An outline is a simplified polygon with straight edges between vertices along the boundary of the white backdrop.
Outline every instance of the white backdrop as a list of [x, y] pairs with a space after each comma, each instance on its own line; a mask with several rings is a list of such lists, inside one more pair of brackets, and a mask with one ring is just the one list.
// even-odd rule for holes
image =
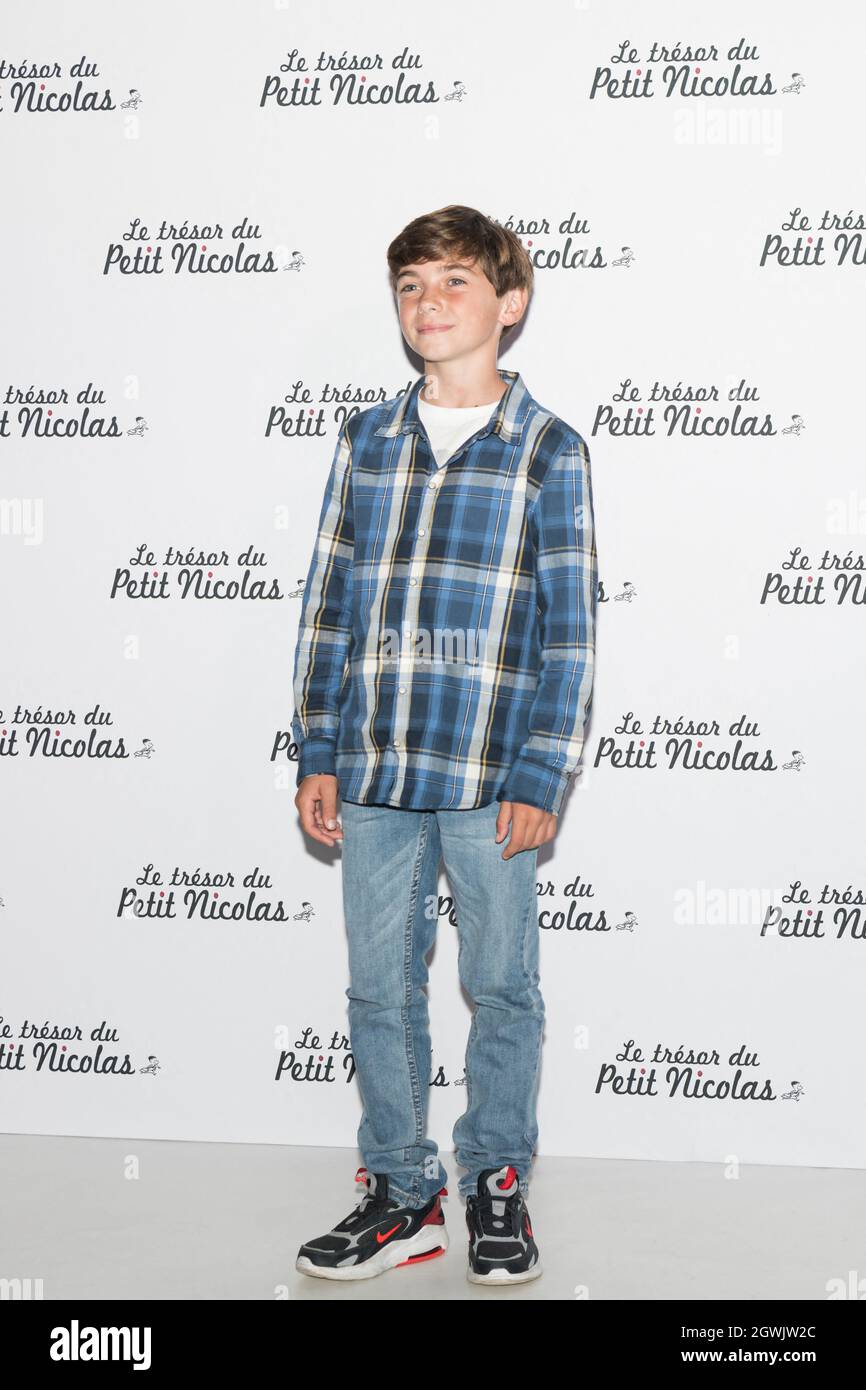
[[[145, 22], [126, 5], [6, 2], [0, 81], [2, 157], [2, 589], [0, 955], [0, 1129], [13, 1132], [351, 1146], [361, 1111], [346, 1035], [347, 962], [338, 853], [304, 840], [296, 815], [291, 674], [303, 581], [337, 429], [347, 411], [397, 394], [422, 370], [405, 349], [386, 279], [385, 246], [412, 216], [457, 201], [512, 224], [536, 260], [536, 292], [524, 325], [499, 360], [588, 440], [592, 462], [600, 574], [596, 692], [582, 778], [574, 778], [556, 840], [538, 854], [542, 989], [547, 1009], [540, 1101], [540, 1154], [866, 1167], [860, 1052], [863, 987], [862, 749], [864, 470], [859, 424], [863, 233], [820, 229], [824, 211], [856, 224], [862, 213], [862, 18], [844, 4], [568, 4], [242, 3], [151, 4]], [[443, 867], [441, 921], [429, 984], [434, 1049], [429, 1132], [446, 1151], [466, 1097], [463, 1061], [471, 1013], [457, 981], [456, 931]], [[317, 70], [319, 54], [358, 63], [340, 74]], [[660, 49], [704, 45], [670, 64]]]

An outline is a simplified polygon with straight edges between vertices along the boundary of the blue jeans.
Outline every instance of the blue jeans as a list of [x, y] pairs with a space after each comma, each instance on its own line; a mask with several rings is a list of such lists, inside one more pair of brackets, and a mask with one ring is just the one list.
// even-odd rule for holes
[[497, 845], [494, 830], [501, 802], [472, 810], [405, 810], [384, 805], [341, 802], [343, 899], [349, 951], [349, 1035], [363, 1109], [357, 1143], [368, 1171], [388, 1174], [390, 1192], [407, 1205], [420, 1208], [448, 1181], [434, 1141], [426, 1137], [431, 1061], [426, 960], [437, 931], [439, 861], [443, 857], [456, 908], [460, 979], [475, 1007], [465, 1056], [467, 1107], [453, 1129], [455, 1157], [466, 1172], [459, 1180], [460, 1195], [475, 1193], [481, 1171], [510, 1164], [518, 1170], [522, 1192], [528, 1192], [528, 1172], [537, 1136], [536, 1101], [545, 1010], [538, 983], [539, 937], [536, 876], [537, 850], [525, 850], [503, 861], [507, 838]]

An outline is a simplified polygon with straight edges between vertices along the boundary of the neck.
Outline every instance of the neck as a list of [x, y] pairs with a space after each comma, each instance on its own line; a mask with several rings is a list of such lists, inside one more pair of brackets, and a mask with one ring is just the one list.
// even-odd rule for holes
[[448, 408], [464, 408], [483, 405], [499, 400], [509, 384], [501, 377], [495, 367], [477, 372], [467, 371], [464, 363], [425, 363], [425, 383], [420, 398], [426, 403]]

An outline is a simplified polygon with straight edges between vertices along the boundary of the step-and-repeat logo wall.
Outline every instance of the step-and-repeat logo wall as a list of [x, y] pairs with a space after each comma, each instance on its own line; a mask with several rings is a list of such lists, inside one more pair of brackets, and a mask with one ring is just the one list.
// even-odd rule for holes
[[[596, 689], [581, 775], [572, 778], [555, 841], [538, 853], [538, 900], [546, 1022], [539, 1103], [540, 1153], [864, 1166], [866, 1126], [857, 1109], [864, 942], [860, 713], [866, 512], [857, 407], [866, 202], [857, 178], [862, 17], [837, 7], [835, 28], [804, 5], [708, 13], [687, 33], [677, 7], [558, 5], [534, 16], [515, 3], [438, 7], [435, 25], [404, 7], [280, 3], [258, 10], [221, 0], [189, 26], [160, 4], [132, 39], [126, 15], [110, 4], [14, 6], [0, 51], [0, 134], [4, 157], [0, 435], [3, 621], [0, 714], [3, 850], [0, 866], [0, 1128], [20, 1132], [352, 1145], [362, 1110], [346, 1021], [348, 975], [339, 854], [304, 839], [297, 819], [292, 666], [304, 585], [336, 434], [347, 417], [408, 388], [423, 368], [405, 349], [388, 283], [384, 248], [410, 218], [453, 201], [472, 204], [515, 230], [534, 259], [537, 287], [527, 317], [499, 359], [587, 439], [592, 463], [599, 563]], [[432, 1028], [430, 1132], [445, 1149], [466, 1102], [465, 1047], [472, 1015], [457, 974], [458, 904], [441, 865], [429, 994]]]

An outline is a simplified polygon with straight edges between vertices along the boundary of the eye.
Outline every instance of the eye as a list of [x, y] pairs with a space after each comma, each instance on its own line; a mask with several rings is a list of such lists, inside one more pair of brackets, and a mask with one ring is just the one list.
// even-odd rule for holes
[[[408, 290], [413, 289], [417, 287], [415, 282], [405, 282], [398, 291], [398, 294], [401, 295]], [[449, 277], [448, 283], [457, 283], [465, 285], [467, 282], [461, 277], [455, 276], [453, 277]]]

